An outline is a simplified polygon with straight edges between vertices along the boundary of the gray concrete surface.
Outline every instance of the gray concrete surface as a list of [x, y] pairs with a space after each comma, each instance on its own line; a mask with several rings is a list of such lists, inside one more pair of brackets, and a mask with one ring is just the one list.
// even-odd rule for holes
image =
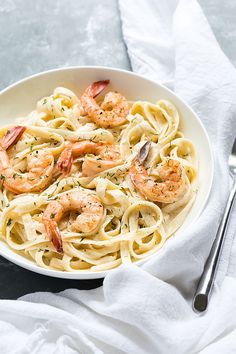
[[[26, 0], [0, 0], [0, 62], [1, 74], [0, 89], [4, 88], [10, 84], [22, 78], [38, 72], [53, 68], [74, 65], [102, 65], [130, 69], [130, 64], [122, 37], [120, 18], [116, 0]], [[0, 257], [0, 298], [10, 298], [14, 299], [26, 293], [37, 291], [58, 291], [70, 287], [85, 289], [96, 287], [102, 284], [102, 280], [92, 281], [71, 281], [55, 279], [35, 274], [16, 266]], [[219, 0], [199, 0], [221, 46], [234, 65], [236, 65], [236, 27], [235, 23], [236, 11], [236, 1], [232, 0], [225, 1]]]
[[4, 0], [0, 2], [0, 26], [1, 30], [0, 47], [1, 87], [2, 88], [26, 76], [53, 68], [74, 65], [102, 65], [129, 69], [129, 61], [122, 38], [120, 20], [117, 2], [113, 0], [102, 0], [98, 1], [92, 0]]

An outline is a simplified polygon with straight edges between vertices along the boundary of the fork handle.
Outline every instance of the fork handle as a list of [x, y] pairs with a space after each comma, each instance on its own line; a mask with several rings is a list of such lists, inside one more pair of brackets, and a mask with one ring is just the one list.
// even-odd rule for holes
[[236, 193], [236, 180], [234, 177], [234, 182], [228, 198], [227, 202], [222, 219], [218, 228], [216, 236], [207, 260], [196, 291], [193, 301], [193, 309], [198, 312], [202, 312], [205, 311], [208, 305], [210, 296], [218, 265], [226, 234], [227, 227], [235, 197]]

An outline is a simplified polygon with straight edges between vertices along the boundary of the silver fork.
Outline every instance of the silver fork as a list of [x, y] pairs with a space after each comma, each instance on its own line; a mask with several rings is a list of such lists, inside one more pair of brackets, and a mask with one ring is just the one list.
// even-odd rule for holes
[[193, 309], [198, 312], [202, 312], [206, 310], [208, 305], [210, 296], [214, 281], [224, 241], [226, 237], [227, 226], [232, 209], [236, 193], [236, 139], [235, 139], [229, 159], [228, 163], [231, 176], [233, 177], [233, 183], [227, 202], [222, 219], [219, 226], [216, 236], [207, 260], [196, 291], [193, 301]]

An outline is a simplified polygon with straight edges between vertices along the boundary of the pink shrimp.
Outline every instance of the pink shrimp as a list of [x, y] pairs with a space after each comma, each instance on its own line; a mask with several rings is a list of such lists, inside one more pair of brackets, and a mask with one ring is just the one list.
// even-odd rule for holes
[[122, 160], [120, 154], [118, 146], [103, 142], [97, 143], [90, 141], [81, 141], [71, 144], [70, 142], [61, 154], [58, 160], [57, 165], [58, 169], [65, 175], [69, 173], [71, 170], [73, 158], [74, 158], [88, 154], [93, 154], [97, 156], [85, 156], [82, 167], [82, 172], [83, 176], [90, 176], [94, 175], [103, 171], [122, 164]]
[[99, 81], [92, 84], [87, 88], [81, 97], [81, 102], [84, 110], [93, 121], [99, 126], [105, 128], [110, 128], [119, 126], [127, 122], [127, 116], [129, 112], [129, 104], [127, 100], [120, 93], [112, 92], [108, 92], [105, 96], [101, 106], [95, 101], [95, 97], [99, 95], [107, 86], [109, 84], [109, 80], [102, 80], [104, 81]]
[[49, 238], [53, 243], [56, 250], [61, 253], [63, 252], [63, 247], [62, 240], [58, 224], [67, 211], [75, 211], [79, 213], [76, 219], [72, 226], [75, 230], [84, 233], [90, 233], [96, 230], [102, 220], [104, 208], [100, 200], [96, 194], [91, 193], [81, 190], [73, 190], [59, 196], [58, 199], [51, 201], [47, 206], [44, 212], [43, 216], [43, 220], [46, 231]]
[[15, 170], [7, 154], [7, 150], [20, 139], [26, 128], [22, 126], [16, 126], [7, 131], [7, 133], [1, 138], [0, 145], [0, 167], [1, 179], [5, 188], [12, 192], [16, 194], [32, 192], [37, 192], [41, 191], [48, 186], [52, 178], [52, 172], [54, 164], [54, 158], [51, 152], [47, 150], [39, 150], [33, 151], [27, 155], [27, 167], [28, 171], [23, 173]]
[[134, 158], [131, 164], [129, 171], [129, 175], [133, 184], [142, 195], [147, 199], [151, 201], [166, 203], [172, 203], [178, 200], [182, 196], [184, 192], [186, 187], [185, 176], [185, 170], [181, 165], [179, 161], [173, 159], [169, 159], [158, 166], [159, 181], [155, 181], [152, 177], [149, 176], [143, 164], [147, 158], [149, 151], [151, 142], [146, 142], [140, 150], [138, 156]]

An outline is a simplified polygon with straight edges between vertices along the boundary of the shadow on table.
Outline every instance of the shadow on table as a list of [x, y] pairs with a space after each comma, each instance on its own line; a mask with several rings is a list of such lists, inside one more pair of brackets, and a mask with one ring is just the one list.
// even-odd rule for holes
[[86, 280], [71, 280], [55, 278], [41, 275], [24, 269], [0, 257], [0, 285], [1, 283], [0, 292], [0, 299], [15, 299], [26, 294], [39, 291], [43, 291], [58, 292], [69, 288], [73, 288], [85, 290], [96, 288], [102, 285], [104, 279]]

